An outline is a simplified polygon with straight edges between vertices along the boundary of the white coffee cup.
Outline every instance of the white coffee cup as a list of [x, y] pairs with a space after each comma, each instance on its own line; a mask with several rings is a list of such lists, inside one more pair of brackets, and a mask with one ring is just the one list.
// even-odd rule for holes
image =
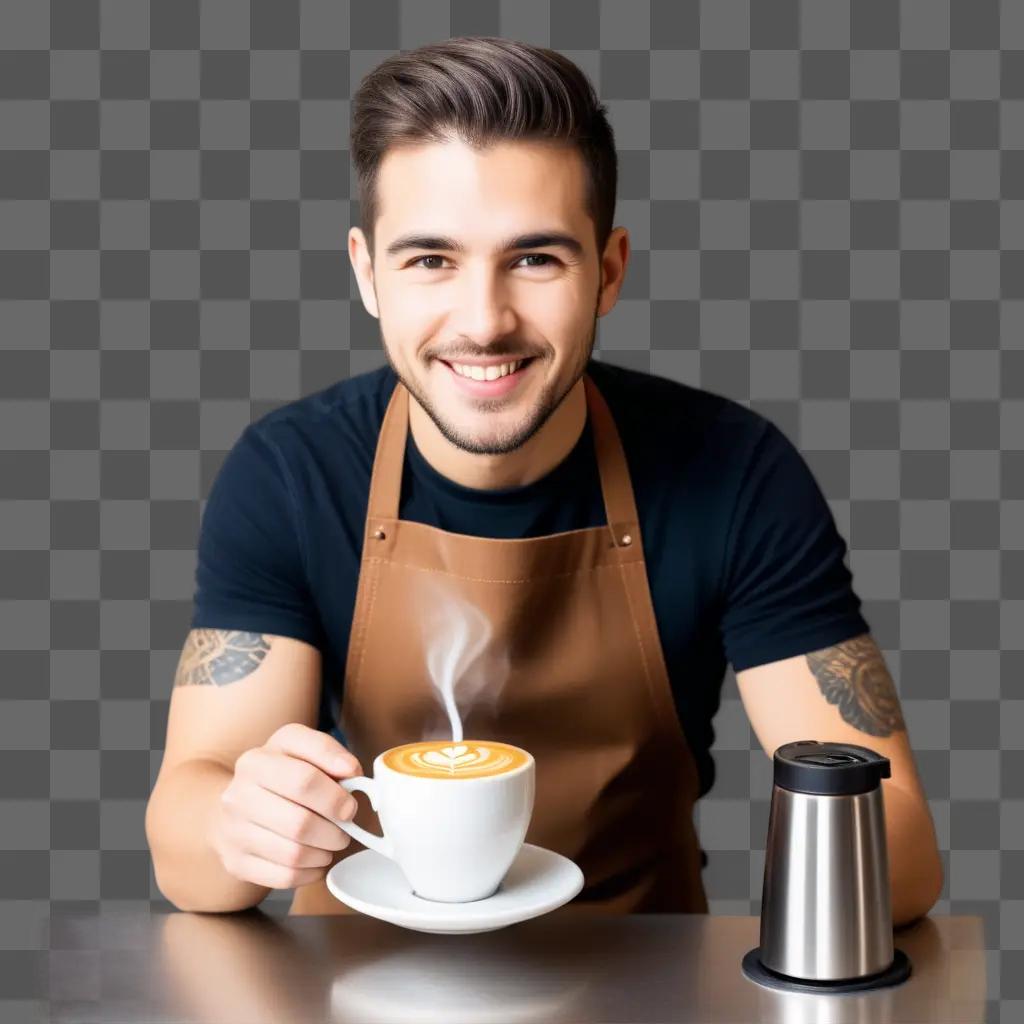
[[[493, 896], [522, 846], [533, 811], [535, 791], [535, 762], [529, 752], [516, 748], [526, 758], [523, 764], [498, 774], [464, 777], [427, 777], [394, 770], [384, 760], [396, 747], [375, 757], [372, 777], [361, 776], [338, 781], [349, 792], [365, 792], [377, 814], [384, 834], [379, 837], [351, 821], [336, 819], [336, 824], [360, 843], [397, 863], [416, 896], [440, 902], [468, 902]], [[465, 741], [461, 743], [484, 747], [488, 741]]]

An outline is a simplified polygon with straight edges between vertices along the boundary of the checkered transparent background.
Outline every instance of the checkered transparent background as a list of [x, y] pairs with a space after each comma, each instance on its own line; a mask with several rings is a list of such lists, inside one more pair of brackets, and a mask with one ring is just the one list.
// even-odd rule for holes
[[[771, 417], [804, 451], [849, 542], [856, 589], [897, 682], [943, 850], [948, 880], [936, 913], [979, 914], [986, 920], [991, 1011], [1024, 1015], [1024, 10], [1019, 0], [629, 0], [625, 2], [299, 0], [4, 0], [0, 5], [0, 694], [0, 991], [16, 1016], [42, 997], [28, 958], [43, 942], [47, 909], [124, 902], [167, 907], [155, 885], [143, 829], [144, 806], [160, 763], [172, 674], [190, 619], [197, 534], [205, 497], [224, 454], [247, 423], [275, 406], [383, 362], [376, 321], [363, 310], [346, 254], [345, 232], [358, 218], [347, 148], [351, 90], [384, 55], [454, 34], [496, 34], [552, 46], [582, 65], [608, 105], [621, 160], [616, 223], [629, 227], [633, 252], [618, 306], [599, 322], [598, 357], [726, 393]], [[758, 914], [770, 785], [769, 765], [747, 723], [730, 672], [716, 726], [717, 783], [698, 811], [712, 913]]]

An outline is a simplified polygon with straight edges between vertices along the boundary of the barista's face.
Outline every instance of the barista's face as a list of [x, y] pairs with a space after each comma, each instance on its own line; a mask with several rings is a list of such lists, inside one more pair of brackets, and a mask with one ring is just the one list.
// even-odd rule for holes
[[460, 141], [395, 148], [384, 157], [379, 172], [379, 214], [375, 228], [375, 261], [370, 264], [362, 231], [352, 228], [348, 245], [365, 307], [379, 319], [384, 348], [391, 367], [448, 440], [466, 451], [494, 454], [514, 450], [532, 436], [582, 375], [594, 344], [597, 319], [615, 304], [628, 254], [628, 236], [624, 228], [616, 228], [599, 260], [592, 221], [584, 208], [586, 170], [577, 151], [545, 143], [503, 143], [477, 153]]

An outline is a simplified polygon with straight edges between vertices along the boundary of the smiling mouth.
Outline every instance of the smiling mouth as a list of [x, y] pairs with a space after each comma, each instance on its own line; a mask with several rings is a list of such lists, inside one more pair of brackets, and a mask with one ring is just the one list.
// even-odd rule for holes
[[510, 359], [502, 363], [492, 364], [486, 367], [442, 359], [438, 359], [455, 374], [468, 380], [480, 383], [489, 383], [509, 377], [515, 376], [528, 366], [537, 357], [525, 357], [517, 359]]

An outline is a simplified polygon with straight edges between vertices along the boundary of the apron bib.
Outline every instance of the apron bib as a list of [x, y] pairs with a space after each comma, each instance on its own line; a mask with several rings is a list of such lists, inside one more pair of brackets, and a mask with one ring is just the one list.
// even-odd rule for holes
[[[574, 859], [584, 873], [585, 885], [571, 905], [617, 913], [650, 912], [706, 913], [708, 908], [701, 876], [701, 853], [692, 817], [700, 783], [695, 762], [676, 712], [649, 589], [638, 517], [626, 460], [610, 410], [589, 374], [584, 382], [607, 521], [605, 525], [522, 539], [498, 539], [458, 534], [397, 517], [407, 436], [409, 392], [397, 382], [383, 419], [372, 471], [360, 571], [348, 648], [339, 724], [347, 745], [368, 773], [377, 754], [393, 746], [429, 738], [451, 738], [450, 726], [428, 666], [459, 652], [432, 649], [423, 623], [433, 615], [468, 609], [490, 629], [469, 697], [456, 674], [454, 691], [466, 740], [497, 740], [523, 747], [535, 757], [536, 804], [525, 840]], [[324, 880], [295, 889], [290, 914], [354, 913], [329, 893]], [[363, 796], [354, 821], [380, 835], [379, 819]], [[365, 849], [355, 839], [331, 864]]]

